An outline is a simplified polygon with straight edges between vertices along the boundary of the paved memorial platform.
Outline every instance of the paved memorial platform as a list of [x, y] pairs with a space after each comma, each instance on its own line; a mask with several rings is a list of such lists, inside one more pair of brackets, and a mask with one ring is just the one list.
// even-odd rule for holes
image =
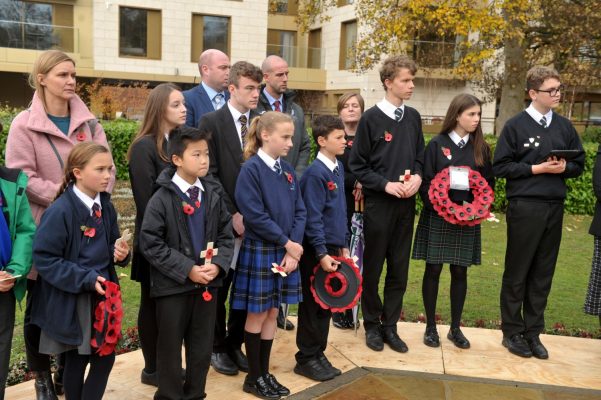
[[[457, 348], [445, 338], [449, 326], [439, 325], [441, 348], [429, 348], [422, 343], [424, 324], [398, 323], [398, 332], [409, 347], [409, 352], [404, 354], [396, 353], [386, 346], [383, 352], [374, 352], [365, 346], [364, 330], [360, 328], [355, 336], [354, 331], [331, 328], [329, 346], [326, 353], [332, 364], [343, 371], [343, 375], [326, 383], [317, 383], [293, 373], [296, 331], [278, 330], [272, 354], [271, 372], [293, 392], [289, 399], [297, 400], [319, 398], [323, 399], [366, 400], [410, 399], [455, 400], [487, 399], [532, 400], [601, 400], [601, 340], [545, 335], [540, 338], [550, 352], [549, 360], [524, 359], [511, 355], [501, 344], [501, 331], [475, 328], [462, 328], [471, 343], [471, 349], [463, 350]], [[152, 400], [155, 388], [140, 383], [140, 374], [143, 364], [141, 350], [117, 356], [104, 398], [108, 400]], [[244, 374], [231, 377], [216, 373], [211, 368], [207, 383], [207, 399], [255, 399], [241, 390]], [[35, 399], [32, 381], [21, 384], [7, 388], [6, 400]]]

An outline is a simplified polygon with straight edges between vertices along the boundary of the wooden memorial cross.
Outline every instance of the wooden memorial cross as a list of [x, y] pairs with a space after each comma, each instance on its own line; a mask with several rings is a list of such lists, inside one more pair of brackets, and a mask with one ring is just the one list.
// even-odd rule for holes
[[213, 247], [214, 246], [214, 242], [209, 242], [206, 249], [201, 252], [200, 257], [205, 259], [204, 265], [211, 264], [212, 260], [213, 256], [218, 255], [218, 249]]
[[405, 183], [408, 182], [411, 178], [411, 174], [409, 169], [405, 170], [404, 175], [402, 175], [399, 177], [399, 181], [403, 182], [401, 183]]

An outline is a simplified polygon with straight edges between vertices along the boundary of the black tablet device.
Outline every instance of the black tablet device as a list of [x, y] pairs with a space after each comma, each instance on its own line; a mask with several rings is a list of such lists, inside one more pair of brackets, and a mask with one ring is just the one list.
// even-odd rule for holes
[[548, 154], [543, 157], [542, 157], [540, 162], [544, 162], [545, 161], [550, 157], [556, 157], [558, 160], [562, 158], [566, 160], [567, 161], [571, 160], [579, 156], [585, 152], [582, 150], [551, 150]]

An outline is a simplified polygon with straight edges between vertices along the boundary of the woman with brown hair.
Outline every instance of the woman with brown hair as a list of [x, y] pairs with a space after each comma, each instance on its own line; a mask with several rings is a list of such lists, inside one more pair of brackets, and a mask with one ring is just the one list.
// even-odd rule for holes
[[[433, 208], [428, 195], [431, 180], [443, 169], [452, 166], [466, 166], [480, 173], [494, 189], [490, 149], [483, 136], [481, 125], [481, 101], [474, 96], [467, 94], [460, 94], [453, 99], [449, 107], [439, 135], [433, 138], [426, 147], [424, 159], [423, 182], [420, 188], [420, 195], [424, 204], [415, 234], [412, 258], [426, 261], [422, 287], [423, 301], [425, 306], [427, 325], [423, 340], [426, 345], [437, 348], [440, 344], [435, 319], [435, 314], [440, 274], [444, 263], [450, 263], [451, 283], [450, 291], [451, 301], [451, 327], [447, 337], [459, 348], [467, 349], [471, 345], [459, 328], [467, 290], [467, 268], [471, 265], [479, 265], [481, 261], [481, 240], [480, 225], [470, 226], [455, 225], [441, 218]], [[455, 203], [472, 200], [471, 191], [451, 189], [449, 196]]]
[[[75, 94], [76, 80], [75, 60], [59, 50], [50, 50], [42, 53], [35, 62], [29, 78], [30, 85], [35, 91], [29, 108], [23, 111], [12, 121], [6, 144], [6, 167], [22, 169], [28, 177], [27, 195], [35, 222], [39, 224], [42, 214], [54, 199], [63, 179], [63, 166], [72, 148], [79, 142], [92, 141], [107, 147], [108, 143], [103, 128], [81, 99]], [[50, 375], [50, 357], [39, 352], [40, 331], [38, 327], [30, 323], [31, 309], [31, 295], [37, 275], [35, 265], [28, 276], [26, 306], [24, 326], [24, 335], [28, 367], [36, 375], [35, 384], [37, 400], [53, 400], [57, 399]], [[59, 361], [59, 369], [55, 377], [57, 393], [62, 394], [62, 375]], [[113, 166], [110, 181], [107, 191], [111, 192], [114, 182], [115, 170]]]
[[163, 83], [154, 88], [150, 93], [145, 107], [143, 119], [140, 129], [130, 147], [128, 155], [129, 161], [129, 173], [136, 210], [134, 246], [132, 263], [131, 278], [139, 282], [141, 287], [140, 304], [138, 318], [138, 327], [141, 345], [145, 366], [141, 373], [141, 383], [157, 386], [156, 373], [156, 357], [157, 329], [155, 303], [150, 297], [150, 284], [149, 271], [150, 265], [139, 250], [139, 234], [145, 210], [148, 202], [158, 187], [155, 182], [157, 178], [164, 168], [170, 164], [167, 154], [167, 145], [170, 131], [175, 128], [184, 124], [186, 119], [186, 109], [183, 96], [179, 88], [171, 83]]

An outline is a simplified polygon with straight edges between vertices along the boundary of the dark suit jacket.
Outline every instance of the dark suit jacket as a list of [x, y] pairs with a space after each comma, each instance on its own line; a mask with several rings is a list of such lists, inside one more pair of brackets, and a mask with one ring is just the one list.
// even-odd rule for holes
[[601, 236], [601, 144], [597, 151], [596, 160], [594, 165], [593, 174], [593, 187], [595, 195], [597, 199], [594, 215], [590, 228], [589, 233], [596, 236]]
[[[195, 87], [189, 90], [183, 92], [187, 110], [186, 121], [186, 126], [197, 127], [202, 116], [207, 113], [215, 111], [212, 102], [201, 83]], [[229, 100], [230, 95], [228, 90], [225, 90], [225, 101]]]
[[[227, 105], [224, 105], [221, 109], [206, 114], [200, 119], [199, 128], [211, 132], [212, 136], [209, 145], [209, 149], [210, 165], [207, 179], [214, 180], [220, 182], [225, 191], [225, 199], [227, 207], [232, 215], [239, 211], [234, 198], [236, 182], [243, 160], [243, 154], [238, 133], [234, 121], [233, 117]], [[252, 109], [249, 120], [258, 115]]]

